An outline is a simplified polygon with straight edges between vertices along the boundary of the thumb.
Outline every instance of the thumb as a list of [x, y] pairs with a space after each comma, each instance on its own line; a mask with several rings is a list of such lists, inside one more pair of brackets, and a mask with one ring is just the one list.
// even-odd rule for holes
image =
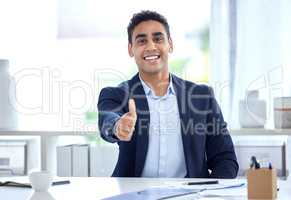
[[128, 105], [129, 109], [129, 114], [133, 116], [136, 116], [136, 108], [134, 99], [129, 99]]

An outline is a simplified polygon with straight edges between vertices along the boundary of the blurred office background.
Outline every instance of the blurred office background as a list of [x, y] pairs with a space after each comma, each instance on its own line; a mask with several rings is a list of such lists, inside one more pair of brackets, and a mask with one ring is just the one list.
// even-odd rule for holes
[[[267, 105], [267, 118], [265, 127], [270, 129], [274, 128], [273, 117], [273, 97], [291, 96], [291, 82], [288, 74], [291, 74], [291, 59], [288, 53], [291, 51], [291, 15], [289, 11], [291, 7], [291, 2], [287, 0], [193, 0], [168, 1], [164, 0], [135, 1], [131, 0], [116, 1], [112, 0], [103, 1], [95, 0], [29, 0], [25, 1], [15, 0], [5, 0], [0, 3], [0, 59], [10, 59], [10, 74], [16, 80], [16, 107], [18, 118], [16, 126], [18, 130], [51, 130], [55, 131], [68, 130], [96, 130], [96, 104], [100, 90], [106, 86], [113, 86], [129, 78], [137, 72], [134, 60], [129, 57], [127, 51], [127, 35], [126, 28], [133, 13], [148, 9], [160, 12], [168, 19], [174, 44], [174, 51], [170, 58], [170, 70], [182, 78], [195, 82], [211, 85], [214, 89], [216, 97], [222, 108], [225, 118], [229, 125], [230, 129], [239, 129], [238, 107], [239, 101], [244, 98], [246, 90], [259, 90], [260, 98], [265, 100]], [[76, 143], [90, 143], [101, 144], [99, 136], [69, 137], [58, 138], [58, 146]], [[267, 139], [263, 136], [247, 138], [247, 142], [258, 140]], [[283, 144], [287, 144], [288, 136], [276, 137]]]

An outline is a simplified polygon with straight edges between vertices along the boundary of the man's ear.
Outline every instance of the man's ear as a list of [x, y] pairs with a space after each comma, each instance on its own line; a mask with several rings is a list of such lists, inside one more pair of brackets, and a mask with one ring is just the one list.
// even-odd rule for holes
[[132, 44], [128, 43], [128, 52], [130, 57], [133, 57], [134, 55], [132, 51]]
[[169, 53], [172, 53], [173, 51], [173, 43], [171, 38], [170, 36], [168, 40], [169, 44]]

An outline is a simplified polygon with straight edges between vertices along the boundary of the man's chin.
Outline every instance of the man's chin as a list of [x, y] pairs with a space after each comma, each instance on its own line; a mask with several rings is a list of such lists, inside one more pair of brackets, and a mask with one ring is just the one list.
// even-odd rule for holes
[[156, 68], [148, 67], [143, 67], [145, 68], [141, 68], [141, 71], [148, 74], [157, 74], [163, 71], [163, 67], [154, 67]]
[[160, 69], [150, 70], [146, 69], [148, 70], [142, 70], [144, 74], [145, 73], [147, 74], [154, 75], [159, 73], [163, 70]]

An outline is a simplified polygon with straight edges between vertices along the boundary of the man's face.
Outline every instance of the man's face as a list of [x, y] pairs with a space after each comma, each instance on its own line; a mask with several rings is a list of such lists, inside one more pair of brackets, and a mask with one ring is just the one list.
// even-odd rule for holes
[[142, 22], [135, 27], [133, 31], [132, 38], [132, 44], [129, 44], [128, 47], [129, 55], [135, 58], [136, 63], [139, 67], [139, 71], [143, 73], [154, 74], [158, 73], [164, 70], [168, 70], [168, 53], [171, 53], [173, 49], [171, 38], [168, 38], [166, 31], [163, 25], [159, 22], [152, 20]]

